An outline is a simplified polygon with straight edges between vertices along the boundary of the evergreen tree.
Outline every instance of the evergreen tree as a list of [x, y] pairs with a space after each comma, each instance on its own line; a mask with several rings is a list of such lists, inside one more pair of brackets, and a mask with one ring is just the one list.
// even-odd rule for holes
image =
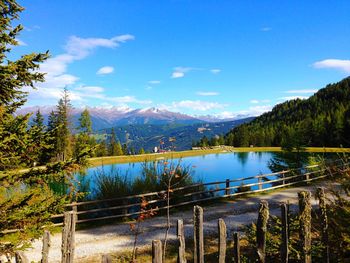
[[82, 113], [79, 119], [79, 127], [81, 132], [83, 133], [90, 134], [92, 131], [92, 123], [90, 115], [88, 109], [85, 109]]
[[143, 147], [141, 147], [140, 151], [139, 149], [139, 154], [145, 154], [145, 151]]
[[[19, 172], [17, 168], [32, 166], [37, 150], [45, 151], [44, 147], [38, 146], [38, 133], [42, 128], [28, 129], [30, 114], [15, 116], [13, 113], [26, 102], [27, 93], [23, 91], [24, 87], [34, 87], [35, 83], [44, 81], [44, 74], [38, 72], [39, 64], [48, 58], [48, 53], [35, 53], [24, 55], [17, 60], [12, 61], [7, 57], [11, 52], [11, 47], [18, 45], [17, 36], [24, 27], [20, 25], [13, 27], [19, 17], [19, 13], [24, 9], [14, 0], [1, 0], [0, 5], [0, 209], [1, 213], [0, 222], [0, 254], [12, 253], [16, 250], [26, 248], [31, 240], [42, 236], [43, 226], [47, 225], [52, 214], [62, 212], [64, 205], [73, 194], [60, 196], [53, 193], [49, 186], [50, 182], [71, 182], [71, 174], [77, 167], [77, 163], [83, 163], [86, 153], [79, 156], [77, 160], [72, 160], [62, 163], [48, 164], [42, 169], [32, 169]], [[20, 231], [10, 232], [3, 232], [7, 230], [13, 230], [20, 229]], [[41, 126], [39, 117], [37, 124]]]
[[80, 155], [79, 154], [79, 153], [89, 148], [94, 147], [96, 143], [94, 138], [90, 135], [92, 131], [92, 127], [91, 129], [92, 124], [91, 120], [90, 115], [87, 109], [85, 109], [82, 113], [79, 119], [79, 125], [78, 129], [79, 133], [75, 136], [74, 152], [74, 156]]
[[56, 149], [56, 157], [58, 161], [64, 161], [68, 159], [72, 156], [71, 137], [70, 129], [69, 114], [71, 107], [69, 96], [69, 93], [66, 86], [63, 91], [62, 97], [59, 101], [57, 106], [56, 117], [57, 123], [56, 144], [57, 142]]

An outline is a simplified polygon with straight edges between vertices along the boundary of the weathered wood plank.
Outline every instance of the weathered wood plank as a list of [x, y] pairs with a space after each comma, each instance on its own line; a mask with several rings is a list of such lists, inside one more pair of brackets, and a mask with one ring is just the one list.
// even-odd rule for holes
[[49, 261], [49, 251], [51, 244], [50, 236], [50, 232], [46, 230], [45, 229], [43, 236], [43, 241], [42, 254], [42, 258], [41, 263], [48, 263]]
[[269, 217], [269, 211], [268, 202], [264, 200], [260, 203], [259, 209], [259, 213], [257, 223], [257, 234], [256, 238], [257, 244], [257, 250], [258, 262], [263, 263], [265, 263], [265, 258], [266, 240], [267, 224]]
[[299, 227], [300, 225], [299, 233], [301, 244], [302, 249], [301, 253], [302, 257], [302, 261], [306, 263], [311, 263], [311, 208], [311, 193], [307, 191], [302, 191], [298, 193], [299, 203]]
[[68, 212], [65, 212], [64, 223], [64, 225], [62, 233], [62, 244], [61, 248], [62, 254], [62, 258], [61, 262], [64, 263], [73, 263], [74, 258], [75, 244], [75, 234], [76, 216], [73, 210]]
[[226, 257], [226, 244], [227, 234], [226, 225], [223, 219], [219, 218], [221, 219], [218, 219], [218, 225], [219, 241], [218, 245], [219, 259], [218, 263], [225, 263]]
[[24, 255], [23, 251], [18, 251], [16, 252], [15, 253], [15, 262], [18, 263], [29, 263], [29, 262], [28, 258]]
[[194, 263], [204, 263], [204, 246], [203, 225], [203, 211], [202, 207], [198, 206], [194, 206], [194, 216], [193, 220], [194, 224]]
[[162, 242], [159, 240], [153, 240], [152, 243], [152, 263], [162, 263]]
[[107, 254], [103, 254], [105, 255], [102, 255], [101, 263], [112, 263], [112, 259], [111, 255]]
[[185, 248], [185, 240], [184, 231], [183, 220], [179, 219], [178, 221], [177, 219], [177, 235], [179, 247], [178, 248], [178, 258], [177, 262], [180, 263], [186, 263]]
[[321, 237], [324, 248], [323, 253], [323, 262], [328, 263], [330, 262], [329, 240], [328, 231], [328, 222], [327, 211], [326, 198], [324, 188], [320, 187], [318, 189], [317, 187], [316, 195], [319, 201], [319, 213], [321, 224], [322, 229], [321, 230]]

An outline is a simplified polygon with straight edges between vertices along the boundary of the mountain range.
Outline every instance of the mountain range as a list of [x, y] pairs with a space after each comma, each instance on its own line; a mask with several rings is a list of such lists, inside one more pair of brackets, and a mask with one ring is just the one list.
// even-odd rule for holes
[[[99, 107], [90, 107], [88, 108], [91, 118], [93, 131], [97, 131], [111, 127], [131, 125], [141, 125], [145, 124], [152, 125], [165, 125], [169, 124], [178, 125], [189, 125], [199, 123], [213, 123], [231, 121], [251, 117], [246, 115], [240, 115], [234, 118], [222, 119], [210, 115], [202, 116], [192, 116], [177, 112], [173, 112], [163, 109], [154, 108], [136, 109], [132, 109], [125, 107], [113, 107], [109, 108]], [[46, 123], [50, 112], [55, 110], [55, 106], [33, 106], [29, 107], [24, 107], [17, 111], [17, 114], [35, 113], [39, 109], [44, 118], [44, 122]], [[84, 109], [82, 108], [72, 108], [70, 112], [71, 118], [71, 123], [73, 127], [77, 127], [80, 115]]]

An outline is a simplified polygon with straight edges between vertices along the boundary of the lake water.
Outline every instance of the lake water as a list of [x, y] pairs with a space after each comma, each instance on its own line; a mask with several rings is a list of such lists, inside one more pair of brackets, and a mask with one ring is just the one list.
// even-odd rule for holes
[[[271, 172], [268, 167], [268, 163], [274, 155], [274, 153], [268, 152], [245, 152], [241, 153], [234, 153], [212, 154], [190, 157], [181, 159], [181, 164], [192, 168], [194, 181], [200, 180], [204, 183], [218, 181], [230, 180], [239, 178], [252, 176]], [[91, 190], [94, 188], [96, 177], [102, 170], [106, 175], [113, 174], [116, 170], [122, 175], [127, 173], [128, 179], [132, 180], [134, 178], [141, 175], [142, 163], [129, 163], [125, 164], [112, 164], [101, 166], [88, 168], [86, 171], [84, 176], [79, 176], [78, 180], [79, 180], [85, 189]], [[172, 162], [177, 163], [180, 159], [174, 159]]]
[[[168, 160], [176, 164], [180, 161], [182, 166], [183, 167], [191, 167], [193, 183], [200, 181], [206, 183], [221, 181], [228, 179], [232, 180], [240, 178], [244, 178], [262, 174], [271, 173], [269, 166], [270, 161], [277, 158], [284, 163], [288, 163], [288, 160], [279, 153], [269, 152], [245, 152], [241, 153], [233, 153], [211, 154], [184, 158], [180, 160], [181, 159]], [[127, 175], [128, 181], [133, 181], [133, 179], [142, 175], [143, 163], [128, 163], [124, 164], [110, 164], [102, 166], [92, 167], [85, 170], [85, 172], [76, 176], [77, 181], [80, 183], [80, 190], [84, 192], [89, 192], [88, 198], [94, 198], [94, 191], [96, 184], [96, 179], [102, 172], [104, 175], [111, 176], [117, 173], [122, 176]], [[330, 158], [331, 154], [318, 154], [303, 153], [304, 157], [320, 155]], [[244, 184], [256, 183], [256, 179], [252, 179], [250, 180], [245, 180]], [[230, 185], [240, 185], [240, 182], [235, 182]], [[140, 190], [143, 192], [149, 191], [148, 186], [147, 189]], [[258, 188], [255, 185], [252, 189]], [[308, 158], [304, 158], [305, 162]]]

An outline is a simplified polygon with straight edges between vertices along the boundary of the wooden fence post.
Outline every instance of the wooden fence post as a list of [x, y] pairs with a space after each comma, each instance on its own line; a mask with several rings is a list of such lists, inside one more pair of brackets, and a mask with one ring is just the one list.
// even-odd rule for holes
[[186, 263], [185, 250], [185, 241], [184, 230], [183, 221], [184, 220], [181, 219], [177, 220], [177, 235], [179, 244], [178, 251], [178, 258], [177, 262], [180, 263]]
[[62, 254], [62, 258], [61, 262], [64, 263], [73, 263], [75, 246], [75, 234], [76, 216], [74, 212], [75, 211], [69, 211], [64, 213], [64, 224], [62, 234], [62, 243], [61, 248]]
[[50, 232], [46, 230], [45, 229], [43, 236], [43, 241], [42, 254], [42, 258], [41, 263], [48, 263], [49, 261], [49, 251], [51, 244], [50, 236]]
[[263, 189], [262, 180], [262, 178], [260, 177], [258, 177], [258, 189], [261, 190]]
[[257, 248], [258, 262], [263, 263], [265, 262], [265, 256], [266, 240], [267, 224], [269, 217], [269, 209], [268, 202], [264, 200], [260, 202], [259, 211], [259, 212], [257, 224], [257, 237], [256, 235], [257, 243]]
[[240, 233], [236, 232], [234, 234], [234, 262], [236, 263], [240, 263], [240, 249], [239, 238], [239, 234]]
[[322, 242], [324, 246], [323, 255], [323, 262], [328, 263], [330, 262], [329, 248], [328, 229], [328, 223], [327, 212], [326, 199], [325, 195], [324, 188], [320, 187], [318, 189], [317, 187], [316, 195], [319, 201], [319, 212], [322, 230], [321, 231]]
[[203, 225], [203, 211], [202, 207], [198, 206], [194, 206], [194, 216], [193, 220], [194, 224], [194, 263], [204, 263], [204, 246]]
[[16, 252], [15, 253], [15, 262], [18, 263], [29, 263], [29, 261], [27, 257], [26, 257], [22, 251], [18, 251]]
[[302, 258], [303, 262], [307, 263], [311, 263], [311, 196], [310, 192], [306, 191], [302, 191], [298, 193], [299, 203], [299, 218], [300, 234], [299, 232], [301, 242], [302, 250]]
[[284, 202], [282, 205], [281, 203], [281, 208], [282, 234], [281, 254], [281, 262], [286, 263], [288, 263], [288, 252], [289, 254], [288, 247], [288, 242], [289, 238], [288, 233], [288, 215], [287, 206]]
[[230, 195], [230, 188], [229, 190], [230, 184], [230, 180], [228, 179], [226, 179], [226, 184], [225, 195]]
[[226, 253], [226, 242], [227, 234], [226, 225], [223, 219], [219, 218], [221, 219], [218, 219], [218, 223], [219, 241], [218, 249], [219, 255], [219, 263], [225, 263]]
[[112, 257], [108, 254], [103, 254], [102, 257], [101, 263], [112, 263]]
[[162, 263], [162, 242], [159, 240], [153, 240], [152, 243], [152, 263]]

